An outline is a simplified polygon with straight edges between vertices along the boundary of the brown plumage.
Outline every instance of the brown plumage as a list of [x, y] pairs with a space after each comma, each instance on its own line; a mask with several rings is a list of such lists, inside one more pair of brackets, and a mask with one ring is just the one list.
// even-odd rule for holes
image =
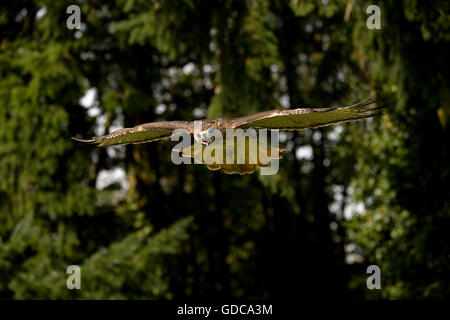
[[[343, 107], [317, 108], [305, 108], [282, 110], [277, 110], [265, 111], [250, 115], [238, 118], [228, 118], [206, 119], [201, 120], [202, 124], [202, 130], [204, 131], [210, 128], [215, 128], [223, 132], [227, 129], [237, 129], [260, 128], [286, 130], [302, 130], [310, 128], [315, 128], [348, 121], [378, 116], [382, 114], [381, 107], [369, 107], [377, 101], [375, 95], [370, 97], [354, 105]], [[162, 121], [143, 124], [132, 128], [128, 128], [120, 129], [109, 134], [88, 139], [82, 139], [74, 137], [72, 139], [82, 142], [95, 143], [102, 147], [109, 146], [142, 143], [154, 141], [169, 138], [174, 130], [179, 129], [186, 129], [190, 134], [194, 134], [194, 121]]]
[[[360, 102], [350, 106], [341, 107], [319, 108], [304, 108], [284, 110], [277, 110], [265, 111], [250, 115], [238, 118], [227, 118], [207, 119], [201, 120], [201, 133], [194, 132], [194, 121], [167, 121], [155, 122], [144, 124], [131, 128], [124, 128], [103, 136], [94, 137], [91, 139], [81, 139], [74, 137], [72, 139], [83, 142], [96, 144], [101, 147], [120, 145], [144, 143], [170, 138], [172, 133], [177, 129], [184, 129], [193, 134], [196, 141], [206, 145], [213, 141], [207, 130], [212, 128], [217, 129], [224, 134], [227, 129], [241, 129], [258, 128], [288, 130], [301, 130], [326, 126], [342, 122], [378, 116], [383, 114], [382, 107], [372, 105], [377, 101], [375, 94]], [[231, 173], [243, 171], [238, 168], [229, 168], [225, 170], [225, 166], [221, 166], [223, 170]], [[210, 164], [209, 168], [214, 170], [219, 167]], [[239, 164], [234, 164], [234, 166], [239, 166]]]

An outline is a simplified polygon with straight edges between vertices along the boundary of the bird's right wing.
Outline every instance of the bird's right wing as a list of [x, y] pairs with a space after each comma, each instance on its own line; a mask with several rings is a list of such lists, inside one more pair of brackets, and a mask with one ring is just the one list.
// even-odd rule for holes
[[72, 139], [81, 142], [98, 144], [98, 146], [103, 147], [118, 145], [135, 144], [149, 142], [169, 138], [175, 129], [184, 129], [191, 133], [193, 132], [193, 123], [189, 121], [162, 121], [160, 122], [155, 122], [144, 124], [131, 128], [126, 128], [117, 130], [109, 134], [102, 136], [94, 137], [90, 139], [83, 139], [72, 137]]

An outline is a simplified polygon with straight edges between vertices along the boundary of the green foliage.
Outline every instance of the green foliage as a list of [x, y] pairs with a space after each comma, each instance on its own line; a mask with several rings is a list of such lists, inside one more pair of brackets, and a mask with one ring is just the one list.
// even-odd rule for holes
[[367, 59], [375, 61], [372, 77], [389, 97], [389, 116], [384, 119], [382, 128], [369, 135], [359, 132], [353, 141], [358, 158], [359, 176], [353, 180], [356, 197], [366, 203], [367, 210], [364, 216], [358, 216], [352, 222], [349, 234], [356, 243], [360, 244], [369, 260], [381, 266], [383, 271], [385, 288], [381, 295], [386, 298], [438, 298], [448, 296], [448, 275], [450, 270], [447, 265], [449, 245], [445, 238], [445, 229], [450, 217], [448, 193], [450, 172], [445, 164], [449, 155], [449, 147], [445, 142], [449, 137], [449, 130], [441, 125], [437, 115], [441, 104], [443, 92], [448, 92], [448, 78], [444, 78], [442, 64], [448, 53], [448, 40], [436, 31], [432, 41], [424, 30], [436, 30], [450, 26], [445, 17], [446, 4], [425, 8], [419, 3], [413, 1], [406, 3], [404, 8], [395, 6], [389, 2], [382, 3], [385, 14], [384, 23], [390, 33], [378, 33], [366, 42]]
[[[75, 147], [68, 137], [75, 134], [74, 129], [89, 132], [93, 121], [86, 121], [85, 111], [77, 102], [92, 80], [85, 76], [89, 66], [80, 64], [79, 52], [93, 47], [92, 43], [74, 39], [73, 35], [52, 23], [52, 19], [64, 20], [58, 5], [49, 6], [46, 14], [35, 28], [26, 28], [27, 23], [33, 24], [34, 14], [39, 7], [27, 8], [23, 29], [14, 30], [20, 20], [14, 20], [21, 8], [12, 7], [4, 24], [10, 31], [7, 38], [2, 39], [0, 59], [0, 178], [0, 295], [4, 298], [31, 299], [56, 298], [170, 298], [169, 279], [165, 273], [168, 257], [175, 254], [186, 237], [186, 229], [191, 220], [186, 218], [156, 233], [150, 234], [150, 225], [127, 226], [123, 217], [115, 220], [121, 207], [114, 209], [98, 201], [106, 196], [109, 204], [114, 197], [107, 197], [107, 190], [98, 192], [95, 187], [95, 168], [90, 157], [86, 157], [85, 151]], [[72, 264], [80, 264], [86, 287], [80, 292], [70, 292], [66, 286], [66, 267]], [[101, 234], [112, 232], [106, 239]]]

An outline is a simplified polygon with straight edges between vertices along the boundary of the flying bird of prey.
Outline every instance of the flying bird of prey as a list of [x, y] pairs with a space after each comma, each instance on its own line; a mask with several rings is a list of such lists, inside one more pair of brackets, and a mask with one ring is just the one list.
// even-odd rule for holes
[[[81, 139], [73, 137], [76, 141], [96, 144], [101, 147], [120, 145], [144, 143], [170, 138], [175, 129], [183, 129], [193, 135], [196, 142], [205, 146], [214, 141], [213, 129], [219, 130], [223, 134], [230, 129], [273, 129], [294, 131], [322, 127], [343, 122], [367, 118], [382, 115], [382, 107], [374, 106], [376, 95], [372, 95], [360, 102], [350, 106], [321, 108], [305, 108], [265, 111], [237, 118], [221, 118], [201, 120], [201, 131], [194, 132], [194, 121], [162, 121], [143, 124], [130, 128], [119, 129], [107, 135], [94, 137], [90, 139]], [[228, 173], [238, 173], [242, 174], [254, 172], [256, 166], [263, 167], [259, 161], [256, 165], [242, 164], [235, 164], [230, 166], [208, 165], [209, 169], [214, 170], [221, 169]], [[194, 157], [193, 152], [185, 149], [180, 151], [186, 156]], [[280, 149], [276, 151], [283, 151], [286, 149]]]

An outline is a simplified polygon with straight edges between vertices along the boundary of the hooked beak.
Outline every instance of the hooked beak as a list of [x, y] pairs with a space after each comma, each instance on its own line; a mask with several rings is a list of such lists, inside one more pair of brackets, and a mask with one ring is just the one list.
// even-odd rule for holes
[[214, 141], [215, 137], [214, 136], [210, 137], [209, 141], [208, 138], [206, 135], [202, 135], [201, 139], [201, 143], [205, 145], [207, 145]]

